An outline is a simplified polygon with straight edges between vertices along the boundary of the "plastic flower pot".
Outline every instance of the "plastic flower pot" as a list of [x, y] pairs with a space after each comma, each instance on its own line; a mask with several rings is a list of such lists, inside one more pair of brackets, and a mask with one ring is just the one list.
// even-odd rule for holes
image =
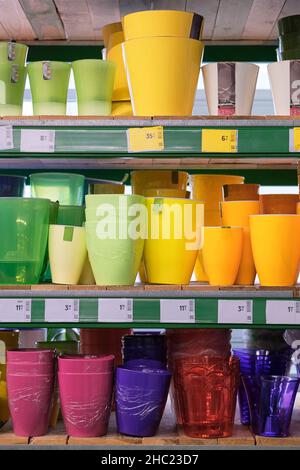
[[77, 284], [79, 280], [87, 255], [86, 244], [86, 237], [85, 228], [79, 227], [56, 225], [50, 225], [49, 230], [49, 258], [52, 277], [52, 282], [56, 284]]
[[112, 104], [111, 115], [114, 116], [133, 116], [133, 113], [132, 106], [130, 101], [113, 101]]
[[279, 36], [279, 49], [282, 53], [286, 50], [294, 49], [295, 48], [299, 49], [300, 43], [300, 39], [299, 30], [294, 32], [284, 34], [281, 36]]
[[50, 173], [46, 172], [44, 173], [35, 173], [30, 175], [30, 184], [32, 197], [45, 197], [51, 199], [51, 201], [59, 201], [60, 204], [65, 205], [74, 205], [81, 206], [83, 202], [84, 184], [85, 179], [83, 175], [68, 173]]
[[21, 327], [19, 334], [19, 347], [22, 349], [34, 348], [35, 346], [36, 341], [43, 340], [45, 340], [47, 335], [47, 329], [45, 328], [28, 328], [22, 329]]
[[41, 61], [37, 62], [32, 62], [27, 65], [33, 104], [33, 115], [66, 115], [66, 108], [68, 88], [71, 68], [70, 64], [64, 62], [48, 61]]
[[82, 227], [85, 220], [85, 211], [84, 206], [74, 205], [59, 205], [58, 211], [57, 222], [55, 222], [59, 225], [66, 225]]
[[183, 171], [157, 170], [140, 170], [131, 172], [131, 185], [133, 194], [137, 194], [144, 195], [144, 192], [150, 190], [172, 190], [185, 192], [187, 188], [188, 180], [188, 173]]
[[167, 10], [147, 10], [145, 11], [139, 11], [125, 15], [122, 19], [122, 23], [125, 39], [125, 41], [148, 37], [161, 37], [165, 36], [169, 37], [188, 38], [200, 40], [203, 27], [203, 17], [195, 13], [185, 11]]
[[166, 369], [166, 364], [163, 362], [157, 360], [147, 359], [131, 359], [125, 362], [124, 363], [124, 367], [128, 369]]
[[299, 201], [299, 195], [293, 194], [268, 194], [259, 196], [260, 206], [260, 214], [297, 214], [297, 204]]
[[203, 241], [203, 216], [204, 208], [202, 202], [185, 199], [169, 198], [147, 198], [148, 222], [149, 232], [148, 237], [145, 241], [145, 245], [143, 258], [144, 260], [147, 278], [149, 283], [166, 284], [187, 284], [190, 282], [198, 253]]
[[107, 52], [108, 52], [114, 47], [124, 42], [124, 35], [123, 31], [117, 31], [119, 32], [115, 32], [110, 35], [107, 48]]
[[[284, 60], [287, 59], [291, 59], [294, 57], [283, 57], [284, 54], [290, 55], [287, 53], [282, 53], [282, 61], [268, 64], [268, 74], [272, 93], [274, 109], [277, 115], [300, 115], [300, 102], [297, 90], [298, 88], [297, 84], [300, 79], [300, 71], [299, 62], [294, 60]], [[296, 55], [300, 57], [297, 53]]]
[[112, 372], [114, 368], [114, 359], [115, 359], [113, 355], [91, 355], [81, 354], [79, 355], [65, 355], [58, 358], [58, 371], [64, 374], [65, 373], [84, 374], [93, 373], [95, 374]]
[[121, 434], [142, 437], [151, 436], [155, 435], [161, 420], [168, 394], [171, 377], [170, 371], [159, 369], [152, 369], [130, 370], [122, 367], [118, 367], [116, 373], [116, 392], [115, 396], [116, 404], [116, 415], [118, 430]]
[[103, 116], [111, 114], [111, 106], [113, 89], [116, 70], [116, 64], [112, 62], [93, 59], [87, 59], [83, 60], [79, 60], [72, 63], [72, 67], [74, 74], [75, 83], [78, 103], [78, 115], [98, 115]]
[[[47, 245], [45, 255], [42, 271], [41, 276], [41, 282], [44, 282], [51, 281], [51, 275], [49, 263], [48, 250], [48, 242], [47, 240]], [[49, 225], [52, 224], [56, 224], [57, 222], [58, 213], [59, 207], [59, 201], [55, 202], [51, 201], [50, 204], [49, 221]]]
[[[256, 273], [253, 257], [250, 237], [249, 218], [250, 215], [260, 214], [260, 206], [258, 201], [226, 201], [221, 203], [222, 225], [227, 226], [242, 227], [243, 231], [242, 256], [235, 284], [244, 285], [250, 285], [254, 284]], [[235, 185], [243, 187], [245, 185]]]
[[170, 197], [179, 198], [186, 198], [187, 193], [188, 192], [183, 190], [169, 189], [146, 189], [148, 190], [144, 190], [144, 193], [145, 197], [167, 197], [172, 198]]
[[299, 31], [300, 25], [300, 15], [291, 15], [279, 19], [277, 23], [280, 36], [288, 33], [295, 32]]
[[47, 363], [29, 362], [18, 362], [14, 363], [12, 362], [8, 362], [7, 367], [7, 374], [17, 374], [21, 376], [27, 375], [42, 375], [47, 374], [54, 375], [54, 363], [52, 362]]
[[5, 63], [0, 63], [0, 115], [3, 116], [18, 116], [22, 115], [23, 101], [27, 71], [25, 66], [7, 64]]
[[254, 215], [250, 217], [250, 228], [251, 242], [255, 266], [259, 277], [260, 284], [264, 286], [292, 286], [296, 283], [299, 271], [300, 251], [299, 241], [300, 231], [300, 216], [296, 215]]
[[45, 199], [17, 198], [10, 197], [8, 198], [0, 198], [0, 228], [1, 232], [0, 259], [0, 284], [35, 284], [39, 282], [43, 266], [47, 243], [50, 205], [50, 201]]
[[26, 177], [22, 176], [10, 175], [0, 175], [0, 197], [22, 197], [24, 193], [26, 180]]
[[166, 349], [166, 339], [165, 335], [153, 335], [149, 334], [145, 335], [138, 335], [127, 335], [122, 338], [122, 347], [123, 359], [126, 364], [129, 360], [136, 359], [144, 359], [157, 360], [166, 363], [167, 350]]
[[296, 48], [288, 50], [287, 50], [280, 52], [280, 56], [282, 61], [288, 60], [293, 61], [298, 61], [300, 57], [300, 48]]
[[88, 255], [87, 255], [82, 269], [78, 283], [80, 285], [93, 285], [95, 284], [95, 280]]
[[138, 39], [133, 39], [122, 44], [125, 65], [129, 86], [133, 111], [135, 116], [168, 116], [173, 115], [190, 116], [192, 113], [204, 46], [204, 44], [198, 40], [186, 38], [166, 37], [147, 37]]
[[103, 27], [102, 30], [102, 35], [105, 48], [108, 48], [109, 38], [111, 35], [117, 32], [122, 32], [122, 23], [120, 22], [116, 22], [114, 23], [108, 24]]
[[300, 215], [300, 202], [298, 202], [296, 206], [296, 211], [297, 215]]
[[79, 342], [77, 341], [71, 341], [65, 340], [67, 341], [61, 340], [63, 341], [38, 341], [35, 346], [39, 349], [51, 349], [55, 351], [56, 353], [65, 354], [75, 354], [79, 352]]
[[243, 62], [220, 62], [207, 64], [202, 67], [205, 92], [208, 105], [209, 115], [251, 115], [251, 113], [259, 68], [257, 65]]
[[121, 184], [103, 183], [96, 184], [98, 183], [93, 183], [89, 185], [89, 193], [92, 194], [124, 194], [125, 192], [125, 185]]
[[122, 365], [121, 341], [124, 335], [129, 335], [131, 331], [130, 329], [108, 329], [102, 330], [102, 329], [80, 328], [80, 351], [82, 354], [107, 355], [113, 355], [115, 358], [115, 365]]
[[39, 363], [48, 363], [46, 364], [52, 363], [54, 358], [54, 354], [52, 350], [47, 349], [43, 350], [39, 350], [34, 348], [21, 348], [17, 349], [13, 349], [7, 350], [6, 356], [7, 358], [7, 362], [14, 363], [21, 363], [25, 362], [30, 363], [30, 362]]
[[8, 42], [0, 41], [0, 64], [16, 64], [22, 67], [25, 67], [28, 49], [28, 47], [24, 44], [12, 42]]
[[259, 199], [259, 192], [260, 184], [227, 184], [223, 186], [223, 201], [254, 201]]
[[202, 251], [204, 270], [208, 277], [209, 284], [217, 286], [228, 286], [233, 285], [236, 281], [242, 257], [243, 241], [243, 227], [204, 227], [204, 243]]
[[114, 63], [116, 65], [116, 69], [112, 99], [114, 101], [123, 101], [127, 102], [130, 101], [130, 96], [126, 74], [123, 59], [122, 44], [118, 44], [111, 48], [107, 53], [107, 60]]

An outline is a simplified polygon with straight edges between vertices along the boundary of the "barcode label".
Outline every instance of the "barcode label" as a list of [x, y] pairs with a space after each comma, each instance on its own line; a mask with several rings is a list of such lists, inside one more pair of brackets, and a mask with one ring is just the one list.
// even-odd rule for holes
[[253, 323], [253, 300], [218, 300], [218, 323], [231, 323], [242, 324]]
[[52, 153], [55, 151], [55, 130], [46, 130], [38, 129], [40, 130], [30, 129], [21, 129], [21, 139], [20, 148], [21, 152]]
[[12, 322], [10, 323], [18, 322], [22, 323], [31, 321], [31, 300], [25, 299], [0, 299], [0, 322]]
[[14, 148], [13, 135], [13, 127], [8, 125], [6, 126], [7, 125], [3, 126], [0, 126], [0, 150], [9, 150]]
[[133, 322], [133, 299], [98, 299], [98, 322], [108, 322], [115, 323], [123, 322], [127, 323], [129, 322]]
[[79, 321], [79, 299], [45, 299], [45, 322], [75, 322]]
[[195, 299], [160, 299], [160, 323], [195, 323]]
[[266, 324], [300, 324], [300, 301], [278, 300], [266, 300]]

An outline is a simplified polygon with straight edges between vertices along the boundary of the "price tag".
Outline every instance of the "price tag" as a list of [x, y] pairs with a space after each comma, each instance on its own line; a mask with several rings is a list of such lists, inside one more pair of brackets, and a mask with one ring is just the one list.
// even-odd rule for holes
[[31, 322], [31, 299], [0, 299], [0, 322]]
[[164, 134], [162, 126], [154, 126], [156, 127], [131, 128], [127, 130], [127, 142], [128, 152], [139, 152], [156, 151], [160, 151], [164, 150]]
[[70, 299], [64, 298], [66, 299], [45, 299], [45, 322], [79, 322], [79, 299]]
[[238, 139], [238, 130], [207, 129], [202, 129], [202, 138], [201, 136], [202, 144], [202, 153], [237, 153], [238, 144], [237, 146]]
[[253, 304], [252, 300], [218, 300], [218, 323], [222, 323], [253, 324]]
[[300, 152], [300, 127], [296, 127], [294, 128], [289, 130], [289, 151], [292, 152]]
[[160, 322], [165, 323], [195, 323], [195, 299], [160, 299]]
[[124, 323], [133, 322], [133, 300], [125, 298], [123, 299], [98, 299], [98, 322], [114, 322], [119, 323], [126, 322]]
[[12, 126], [8, 126], [4, 125], [6, 126], [0, 126], [0, 150], [7, 150], [12, 149], [14, 148], [13, 135], [13, 128]]
[[266, 303], [266, 324], [300, 324], [300, 301], [276, 300], [267, 300]]
[[42, 153], [53, 153], [55, 150], [55, 130], [31, 129], [21, 129], [21, 137], [20, 148], [21, 152]]

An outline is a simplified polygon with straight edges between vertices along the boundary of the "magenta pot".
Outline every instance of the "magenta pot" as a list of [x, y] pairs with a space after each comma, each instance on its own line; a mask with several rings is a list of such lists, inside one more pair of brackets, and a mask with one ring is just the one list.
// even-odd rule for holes
[[113, 372], [114, 366], [114, 356], [112, 355], [95, 356], [89, 355], [66, 355], [58, 358], [58, 368], [59, 372], [66, 373], [92, 373]]
[[61, 408], [65, 426], [68, 435], [76, 437], [95, 437], [105, 435], [107, 431], [110, 414], [113, 386], [113, 373], [93, 373], [65, 374], [59, 371], [58, 376]]
[[19, 436], [40, 436], [46, 434], [48, 429], [53, 389], [54, 381], [54, 375], [45, 374], [43, 375], [19, 375], [7, 373], [7, 384], [8, 402], [14, 433]]
[[28, 375], [43, 375], [48, 374], [53, 375], [54, 373], [54, 363], [31, 363], [25, 362], [27, 363], [16, 362], [14, 363], [8, 362], [6, 367], [7, 373], [13, 374]]
[[7, 362], [34, 362], [38, 363], [53, 362], [54, 356], [54, 351], [49, 349], [41, 350], [43, 349], [35, 349], [31, 348], [25, 349], [16, 349], [8, 350], [6, 354], [7, 356]]

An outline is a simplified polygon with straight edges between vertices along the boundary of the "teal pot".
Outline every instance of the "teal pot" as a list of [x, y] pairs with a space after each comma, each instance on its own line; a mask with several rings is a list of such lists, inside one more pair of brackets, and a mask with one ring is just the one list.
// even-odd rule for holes
[[24, 96], [25, 86], [27, 71], [25, 66], [21, 66], [16, 64], [0, 64], [0, 116], [18, 116], [22, 115], [23, 100]]
[[0, 64], [16, 64], [25, 67], [26, 61], [28, 51], [28, 47], [24, 44], [13, 42], [4, 42], [0, 41]]

